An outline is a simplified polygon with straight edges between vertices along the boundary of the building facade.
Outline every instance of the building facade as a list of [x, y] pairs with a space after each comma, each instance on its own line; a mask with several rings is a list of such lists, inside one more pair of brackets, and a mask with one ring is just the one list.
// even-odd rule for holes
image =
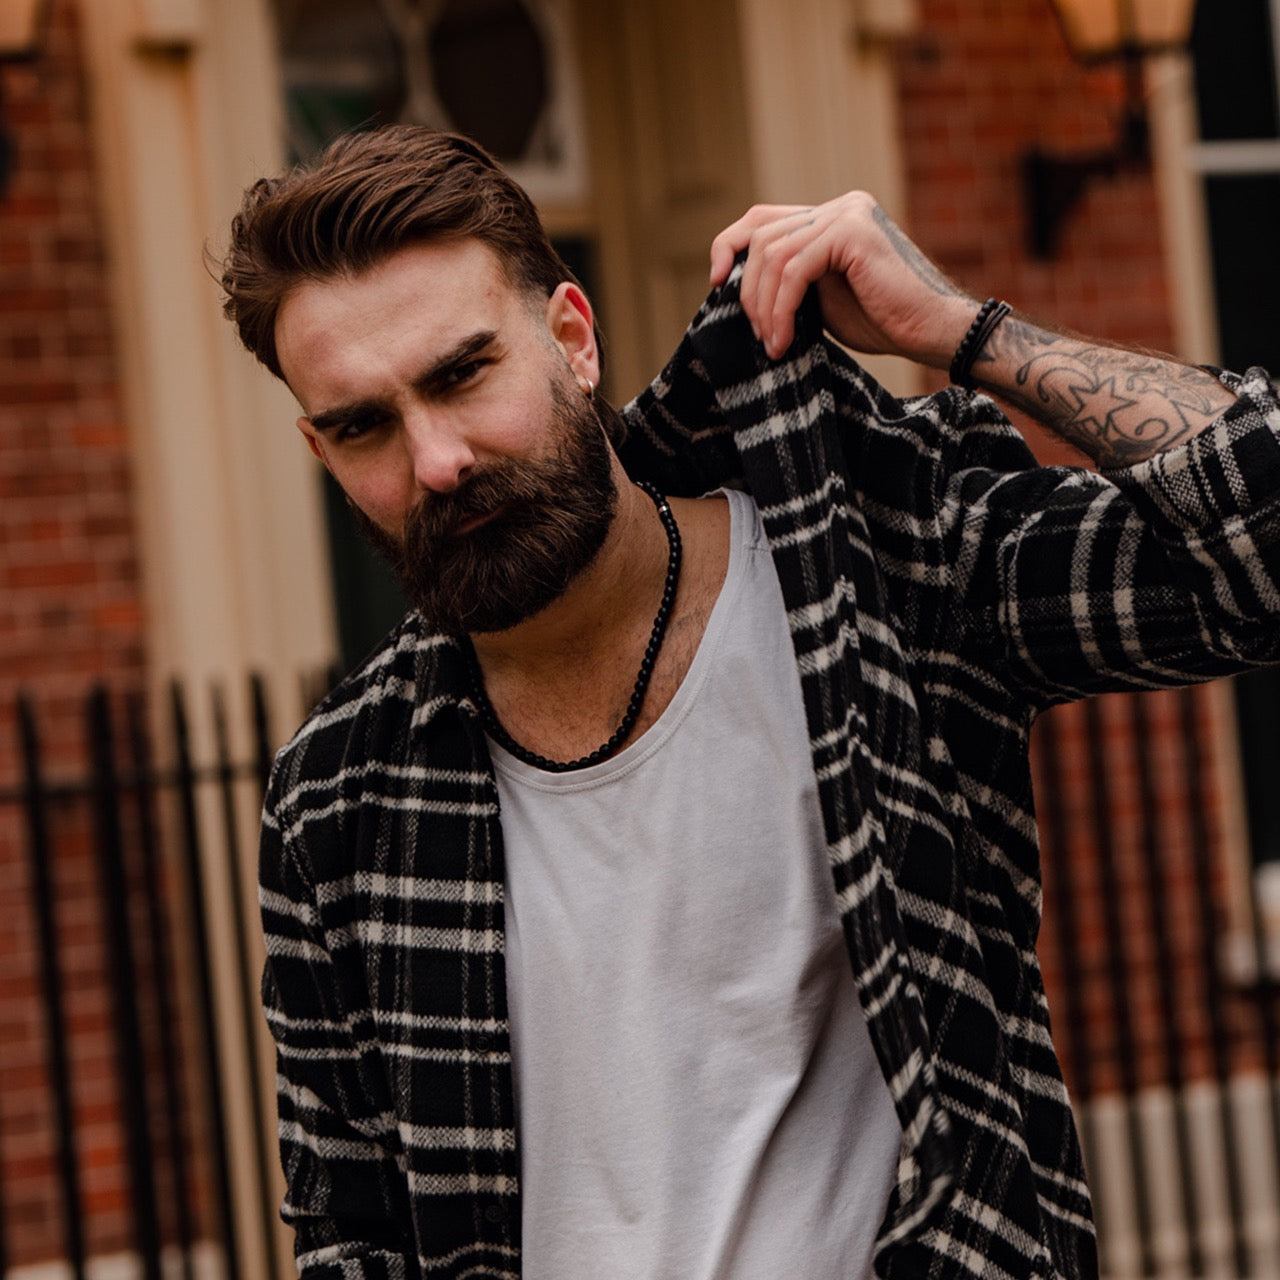
[[[0, 67], [0, 119], [13, 147], [0, 213], [0, 771], [0, 860], [15, 887], [15, 911], [0, 914], [0, 1239], [12, 1276], [40, 1280], [65, 1252], [38, 927], [20, 798], [23, 769], [14, 699], [25, 691], [40, 720], [46, 768], [69, 778], [87, 765], [82, 700], [96, 680], [112, 691], [225, 688], [237, 708], [244, 674], [257, 671], [275, 692], [278, 733], [302, 715], [299, 678], [356, 656], [390, 607], [295, 430], [292, 398], [241, 352], [220, 314], [215, 263], [243, 188], [343, 127], [383, 115], [470, 126], [506, 154], [595, 295], [609, 341], [610, 395], [624, 400], [656, 371], [704, 294], [709, 237], [754, 201], [817, 201], [854, 186], [869, 188], [959, 283], [1067, 327], [1211, 361], [1232, 357], [1280, 364], [1280, 340], [1234, 321], [1259, 252], [1233, 256], [1251, 227], [1240, 207], [1269, 209], [1277, 180], [1275, 80], [1280, 4], [1241, 0], [1221, 22], [1254, 33], [1251, 77], [1271, 83], [1249, 120], [1226, 119], [1209, 87], [1226, 54], [1202, 12], [1193, 57], [1166, 57], [1146, 68], [1152, 159], [1087, 186], [1049, 259], [1031, 253], [1022, 181], [1030, 148], [1077, 154], [1110, 146], [1126, 89], [1120, 73], [1075, 62], [1045, 0], [711, 0], [690, 7], [671, 0], [47, 0], [35, 57]], [[1246, 790], [1235, 691], [1214, 685], [1188, 700], [1167, 694], [1057, 711], [1036, 750], [1046, 842], [1046, 924], [1041, 947], [1052, 1009], [1100, 1191], [1105, 1261], [1113, 1274], [1208, 1274], [1214, 1265], [1280, 1273], [1275, 1144], [1250, 1140], [1276, 1124], [1270, 982], [1258, 950], [1255, 885], [1269, 875]], [[127, 1211], [133, 1190], [119, 1094], [94, 847], [84, 821], [56, 819], [56, 929], [65, 948], [66, 1024], [88, 1253], [107, 1274], [141, 1274]], [[269, 1046], [250, 1054], [233, 999], [215, 994], [221, 1074], [235, 1081], [227, 1119], [232, 1169], [253, 1165], [254, 1091], [270, 1099]], [[252, 911], [252, 813], [240, 816], [239, 884], [210, 883], [216, 993], [243, 986], [219, 939], [235, 930], [230, 892]], [[272, 1247], [283, 1275], [289, 1247], [245, 1177], [230, 1180], [244, 1273]], [[468, 91], [468, 66], [491, 67], [512, 100], [505, 115]], [[904, 394], [939, 385], [938, 377], [888, 359], [872, 367]], [[198, 1177], [188, 1190], [198, 1234], [216, 1235], [213, 1189]], [[1167, 874], [1153, 914], [1148, 844], [1155, 831]], [[1067, 461], [1062, 448], [1028, 430], [1044, 461]], [[195, 738], [214, 732], [205, 702], [194, 699]], [[1204, 1240], [1177, 1222], [1195, 1197]], [[1213, 1174], [1163, 1175], [1188, 1158]], [[1231, 1141], [1212, 1136], [1226, 1098]]]

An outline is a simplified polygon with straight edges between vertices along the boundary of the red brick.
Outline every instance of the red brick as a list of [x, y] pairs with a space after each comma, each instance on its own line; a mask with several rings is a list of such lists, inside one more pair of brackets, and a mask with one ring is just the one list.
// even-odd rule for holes
[[[17, 165], [9, 196], [0, 206], [0, 403], [6, 423], [0, 439], [0, 753], [4, 781], [14, 775], [9, 695], [20, 681], [38, 693], [48, 766], [60, 770], [83, 760], [81, 699], [90, 678], [141, 679], [143, 625], [132, 507], [129, 448], [112, 341], [113, 325], [81, 64], [77, 0], [52, 0], [48, 35], [39, 68], [4, 68], [5, 122], [15, 138]], [[0, 1032], [5, 1046], [0, 1071], [3, 1140], [0, 1145], [10, 1260], [13, 1266], [56, 1256], [59, 1246], [44, 1036], [37, 995], [38, 958], [25, 905], [26, 876], [16, 886], [18, 912], [0, 922]], [[126, 1244], [121, 1207], [121, 1141], [111, 1045], [113, 1015], [105, 998], [96, 877], [88, 857], [84, 815], [54, 813], [61, 935], [67, 942], [64, 973], [79, 1117], [97, 1126], [92, 1159], [101, 1164], [109, 1201], [88, 1223], [92, 1249]], [[0, 824], [0, 862], [11, 857], [7, 829]], [[112, 584], [105, 595], [93, 585], [106, 579]]]

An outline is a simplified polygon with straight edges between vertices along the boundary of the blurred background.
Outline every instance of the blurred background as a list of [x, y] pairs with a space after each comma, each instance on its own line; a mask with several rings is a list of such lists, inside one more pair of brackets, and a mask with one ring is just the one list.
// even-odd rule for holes
[[[1071, 328], [1225, 365], [1280, 367], [1280, 0], [693, 0], [0, 0], [0, 884], [0, 1275], [10, 1280], [290, 1276], [278, 1204], [270, 1050], [256, 1005], [255, 828], [263, 771], [325, 681], [370, 648], [403, 606], [295, 431], [292, 398], [240, 350], [220, 313], [216, 263], [244, 187], [348, 129], [401, 118], [460, 128], [487, 144], [535, 196], [562, 252], [593, 294], [609, 340], [609, 395], [622, 402], [658, 371], [704, 294], [710, 237], [754, 201], [817, 201], [855, 186], [869, 188], [931, 256], [967, 288]], [[1106, 1276], [1280, 1277], [1280, 681], [1264, 674], [1186, 692], [1113, 697], [1051, 713], [1037, 726], [1035, 759], [1046, 880], [1041, 955], [1054, 1025], [1087, 1147]], [[894, 360], [868, 362], [895, 392], [928, 392], [940, 378]], [[1028, 433], [1044, 462], [1067, 461], [1063, 449]]]

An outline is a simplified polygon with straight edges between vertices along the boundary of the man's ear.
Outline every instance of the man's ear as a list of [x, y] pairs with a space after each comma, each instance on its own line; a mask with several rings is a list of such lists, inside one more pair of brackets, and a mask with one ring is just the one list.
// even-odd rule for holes
[[325, 465], [327, 469], [331, 470], [318, 435], [309, 418], [302, 416], [295, 421], [296, 428], [301, 432], [313, 454]]
[[548, 301], [546, 315], [548, 327], [554, 340], [561, 349], [572, 371], [580, 384], [588, 384], [592, 389], [598, 384], [600, 375], [599, 353], [596, 345], [593, 313], [590, 302], [579, 286], [571, 282], [561, 282]]

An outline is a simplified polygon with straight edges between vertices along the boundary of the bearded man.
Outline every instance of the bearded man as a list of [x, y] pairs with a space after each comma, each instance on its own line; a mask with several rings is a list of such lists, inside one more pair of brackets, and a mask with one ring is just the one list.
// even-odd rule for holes
[[[1034, 956], [1040, 894], [1026, 737], [1040, 709], [1089, 692], [1196, 680], [1276, 659], [1280, 638], [1280, 409], [1264, 374], [1220, 375], [1042, 330], [992, 299], [982, 306], [946, 281], [865, 194], [812, 209], [755, 208], [712, 245], [713, 292], [666, 371], [619, 415], [596, 394], [602, 360], [590, 302], [552, 250], [527, 197], [470, 141], [410, 126], [342, 140], [315, 163], [248, 192], [225, 264], [226, 309], [248, 347], [299, 399], [299, 428], [401, 573], [415, 607], [373, 655], [326, 699], [276, 761], [261, 843], [267, 1013], [278, 1046], [280, 1138], [303, 1277], [532, 1277], [538, 1280], [743, 1280], [1096, 1275], [1087, 1189]], [[950, 366], [957, 386], [911, 402], [890, 398], [822, 330], [849, 346]], [[1109, 470], [1041, 469], [975, 380], [1024, 405]]]

